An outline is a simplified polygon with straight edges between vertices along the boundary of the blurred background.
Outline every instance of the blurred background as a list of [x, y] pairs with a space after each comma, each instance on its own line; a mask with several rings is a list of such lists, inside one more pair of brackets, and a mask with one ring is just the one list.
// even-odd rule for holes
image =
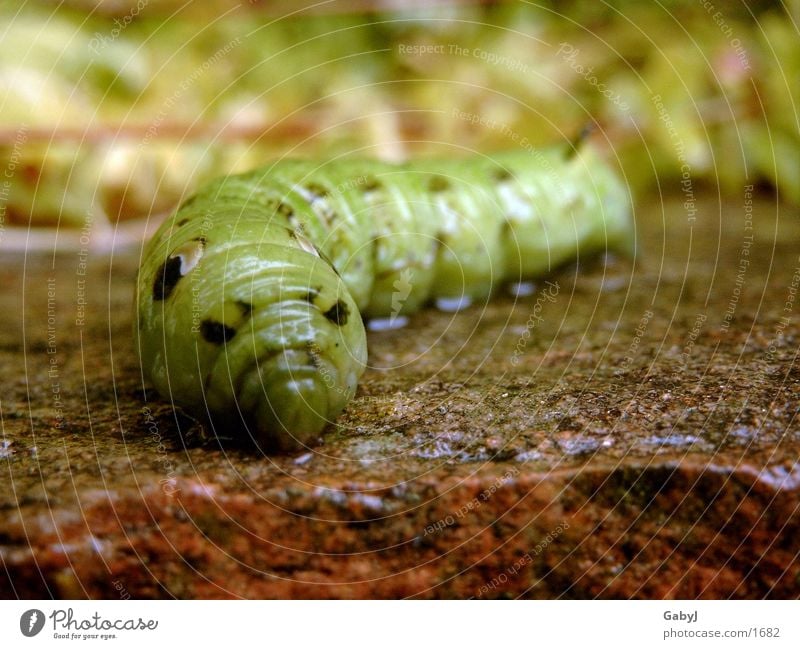
[[256, 167], [277, 156], [325, 156], [346, 152], [398, 161], [412, 156], [549, 145], [572, 138], [588, 124], [596, 125], [594, 140], [621, 169], [635, 194], [668, 193], [693, 201], [693, 193], [705, 187], [740, 194], [742, 185], [751, 183], [789, 203], [800, 204], [800, 37], [800, 2], [723, 2], [719, 0], [675, 0], [658, 3], [512, 2], [363, 0], [283, 2], [140, 0], [42, 2], [2, 2], [0, 153], [4, 170], [0, 190], [1, 234], [36, 229], [114, 228], [152, 223], [208, 178]]

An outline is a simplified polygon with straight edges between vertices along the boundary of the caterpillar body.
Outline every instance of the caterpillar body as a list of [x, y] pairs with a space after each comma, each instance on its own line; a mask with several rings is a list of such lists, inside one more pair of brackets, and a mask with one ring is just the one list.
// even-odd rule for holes
[[310, 161], [284, 160], [253, 172], [219, 179], [191, 197], [164, 223], [145, 248], [137, 280], [136, 336], [143, 371], [160, 393], [211, 427], [217, 434], [252, 440], [265, 451], [292, 450], [315, 441], [326, 424], [336, 418], [354, 394], [368, 356], [363, 318], [395, 318], [414, 312], [433, 299], [461, 306], [487, 297], [502, 283], [536, 277], [577, 256], [610, 249], [628, 249], [631, 239], [630, 203], [626, 188], [591, 148], [586, 146], [566, 157], [562, 149], [506, 153], [461, 160], [423, 160], [397, 165], [367, 160]]

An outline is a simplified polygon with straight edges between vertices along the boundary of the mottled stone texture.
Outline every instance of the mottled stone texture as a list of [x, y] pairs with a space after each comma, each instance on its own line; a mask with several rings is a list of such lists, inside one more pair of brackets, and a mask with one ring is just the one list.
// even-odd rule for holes
[[86, 276], [80, 252], [61, 250], [2, 256], [0, 348], [2, 372], [0, 451], [0, 594], [6, 597], [795, 597], [800, 590], [800, 433], [797, 422], [800, 222], [796, 211], [757, 197], [749, 213], [743, 196], [723, 203], [708, 195], [691, 215], [678, 200], [642, 202], [637, 209], [638, 249], [636, 260], [588, 260], [561, 270], [529, 297], [503, 296], [455, 315], [425, 310], [403, 330], [370, 334], [371, 364], [356, 398], [322, 445], [307, 454], [269, 458], [202, 440], [198, 426], [143, 385], [131, 338], [132, 286], [139, 251], [87, 255]]

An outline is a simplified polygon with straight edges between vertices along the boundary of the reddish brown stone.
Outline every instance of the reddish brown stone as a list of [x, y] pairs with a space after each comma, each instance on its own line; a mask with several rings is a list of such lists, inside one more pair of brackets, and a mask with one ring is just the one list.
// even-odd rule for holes
[[[0, 331], [0, 370], [3, 374], [0, 497], [0, 594], [6, 597], [582, 597], [795, 597], [800, 590], [800, 434], [796, 421], [800, 375], [796, 362], [800, 301], [784, 312], [799, 265], [797, 215], [783, 207], [775, 236], [774, 204], [756, 204], [759, 227], [731, 326], [722, 326], [734, 289], [743, 232], [741, 206], [724, 204], [721, 230], [716, 205], [706, 201], [692, 226], [679, 203], [667, 207], [666, 231], [657, 212], [639, 219], [641, 253], [635, 265], [620, 260], [561, 270], [557, 302], [548, 305], [516, 365], [510, 362], [530, 313], [531, 303], [503, 296], [455, 316], [430, 310], [419, 314], [406, 330], [370, 335], [371, 365], [353, 404], [312, 454], [267, 458], [201, 441], [196, 425], [142, 386], [130, 334], [131, 295], [137, 252], [116, 253], [112, 261], [93, 255], [84, 285], [75, 251], [47, 252], [3, 260], [0, 305], [7, 317]], [[54, 278], [55, 330], [48, 333], [48, 278]], [[88, 301], [82, 326], [75, 325], [81, 291]]]

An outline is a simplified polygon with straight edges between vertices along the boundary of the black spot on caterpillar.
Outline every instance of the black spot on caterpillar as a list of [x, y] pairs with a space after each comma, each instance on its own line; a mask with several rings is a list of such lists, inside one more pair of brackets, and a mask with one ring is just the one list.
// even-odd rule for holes
[[242, 301], [238, 300], [234, 303], [239, 307], [241, 311], [243, 316], [246, 317], [250, 315], [253, 309], [253, 305], [247, 302]]
[[156, 273], [152, 291], [153, 299], [157, 301], [165, 299], [169, 297], [182, 275], [180, 271], [182, 260], [178, 257], [171, 257], [163, 262]]
[[216, 180], [185, 202], [147, 244], [137, 282], [137, 338], [143, 371], [160, 393], [196, 416], [207, 418], [206, 427], [222, 436], [255, 441], [263, 450], [289, 450], [311, 443], [351, 400], [368, 358], [363, 319], [407, 316], [431, 301], [460, 306], [488, 298], [499, 284], [539, 276], [576, 257], [630, 245], [632, 229], [628, 191], [591, 148], [583, 144], [566, 156], [563, 146], [535, 152], [520, 151], [462, 160], [418, 160], [401, 166], [366, 160], [310, 161], [284, 160], [252, 172]]
[[161, 265], [155, 275], [152, 291], [153, 299], [157, 301], [164, 300], [170, 297], [178, 282], [181, 278], [190, 272], [199, 261], [203, 253], [207, 239], [203, 236], [192, 238], [186, 245], [177, 248]]
[[433, 176], [430, 180], [428, 185], [429, 191], [436, 193], [442, 192], [450, 188], [450, 184], [448, 180], [444, 177], [440, 176]]
[[213, 344], [221, 344], [225, 343], [234, 337], [236, 333], [235, 329], [224, 324], [210, 319], [202, 320], [200, 327], [200, 333], [205, 340]]
[[349, 317], [349, 309], [346, 303], [341, 300], [337, 300], [335, 304], [331, 308], [324, 312], [324, 316], [329, 320], [338, 326], [342, 326], [346, 325]]
[[[196, 199], [196, 196], [191, 196], [182, 203], [179, 207], [179, 211], [185, 208], [187, 208], [191, 206]], [[178, 224], [181, 225], [181, 223]]]
[[291, 219], [294, 215], [294, 211], [292, 207], [285, 202], [281, 201], [278, 205], [277, 209], [278, 213], [284, 215], [287, 219]]
[[370, 176], [364, 179], [363, 188], [366, 193], [367, 193], [379, 190], [381, 186], [380, 182], [375, 178]]

